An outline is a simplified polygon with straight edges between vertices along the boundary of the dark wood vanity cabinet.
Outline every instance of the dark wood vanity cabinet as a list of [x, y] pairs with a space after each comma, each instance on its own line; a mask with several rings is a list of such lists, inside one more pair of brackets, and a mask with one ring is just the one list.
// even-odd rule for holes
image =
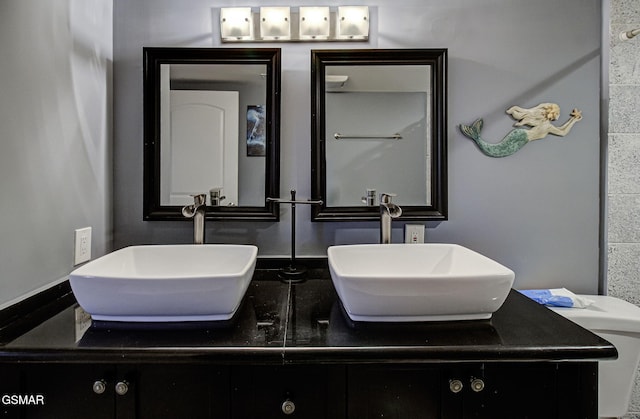
[[595, 418], [597, 410], [597, 364], [588, 362], [456, 363], [445, 362], [422, 364], [371, 364], [249, 365], [217, 366], [205, 364], [28, 364], [12, 370], [20, 382], [19, 388], [3, 385], [4, 394], [18, 393], [44, 396], [44, 404], [18, 407], [4, 407], [4, 417], [27, 418], [211, 418], [238, 419], [253, 418], [356, 419], [379, 418], [416, 419], [446, 418]]
[[[0, 343], [0, 418], [29, 419], [120, 418], [256, 419], [287, 418], [318, 419], [400, 419], [535, 418], [550, 419], [597, 418], [597, 359], [614, 359], [617, 353], [613, 345], [514, 291], [490, 321], [404, 324], [353, 324], [341, 312], [331, 282], [320, 278], [294, 287], [279, 281], [258, 280], [251, 283], [246, 300], [235, 322], [220, 328], [214, 325], [117, 327], [100, 323], [78, 332], [75, 306], [69, 307], [6, 344]], [[13, 404], [10, 397], [43, 396], [42, 404]]]

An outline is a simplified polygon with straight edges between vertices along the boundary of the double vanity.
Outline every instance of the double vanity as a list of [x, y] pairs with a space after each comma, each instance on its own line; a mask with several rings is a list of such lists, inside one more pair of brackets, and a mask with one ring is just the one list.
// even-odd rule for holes
[[[0, 416], [12, 418], [305, 418], [348, 419], [387, 418], [596, 418], [598, 413], [598, 360], [616, 358], [615, 346], [511, 289], [515, 273], [470, 249], [450, 244], [378, 244], [329, 247], [326, 258], [305, 258], [306, 279], [281, 280], [290, 260], [258, 258], [255, 245], [141, 245], [121, 249], [79, 267], [67, 282], [0, 313]], [[204, 243], [204, 220], [279, 222], [280, 80], [281, 50], [272, 48], [144, 48], [144, 220], [149, 221], [194, 220], [196, 241]], [[311, 50], [311, 220], [320, 222], [381, 220], [381, 243], [389, 242], [393, 216], [403, 221], [440, 222], [447, 219], [447, 53], [446, 49], [368, 50]], [[401, 167], [402, 177], [378, 169], [384, 166]], [[295, 253], [295, 213], [292, 208], [292, 261]], [[342, 109], [357, 110], [361, 113], [345, 118]], [[392, 205], [391, 192], [399, 194]]]
[[[308, 259], [308, 278], [302, 282], [280, 281], [277, 274], [287, 261], [255, 258], [251, 246], [183, 246], [125, 248], [85, 265], [71, 275], [71, 283], [76, 290], [80, 276], [111, 272], [111, 278], [99, 278], [99, 283], [118, 279], [114, 269], [136, 274], [110, 298], [106, 289], [76, 293], [79, 301], [94, 315], [93, 321], [68, 293], [66, 307], [0, 345], [1, 394], [42, 395], [43, 405], [2, 405], [6, 417], [77, 417], [302, 418], [413, 418], [517, 417], [597, 418], [598, 360], [617, 357], [613, 345], [512, 290], [513, 272], [469, 250], [452, 245], [361, 245], [330, 248], [329, 259]], [[181, 288], [170, 285], [172, 275], [187, 275], [188, 265], [178, 272], [160, 269], [168, 277], [158, 278], [148, 274], [161, 262], [128, 264], [125, 260], [142, 262], [154, 252], [168, 249], [170, 254], [211, 249], [231, 253], [218, 260], [210, 300], [218, 293], [224, 294], [218, 313], [203, 313], [196, 304], [184, 306], [170, 317], [161, 317], [151, 302], [160, 300], [167, 309], [180, 304], [180, 298], [193, 292], [187, 278]], [[472, 289], [465, 304], [454, 295], [463, 296], [471, 284], [461, 266], [474, 271], [485, 288], [497, 290], [488, 300], [504, 300], [474, 321], [427, 318], [438, 312], [420, 312], [426, 318], [393, 318], [392, 314], [411, 307], [410, 301], [427, 296], [423, 289], [431, 289], [455, 315], [470, 311], [463, 307], [486, 297]], [[410, 246], [423, 254], [422, 276], [417, 278], [415, 266], [404, 272], [393, 268], [403, 286], [389, 286], [390, 276], [374, 263], [389, 252], [411, 252]], [[359, 266], [359, 258], [383, 251], [371, 260], [378, 273], [377, 277]], [[114, 304], [106, 308], [82, 303], [95, 293]], [[188, 301], [208, 292], [207, 287], [198, 286]], [[236, 309], [232, 284], [242, 290]], [[150, 306], [126, 304], [149, 297]], [[444, 287], [436, 281], [442, 278], [461, 287]], [[436, 300], [416, 306], [439, 307]], [[254, 274], [249, 282], [243, 275], [247, 269]], [[145, 290], [144, 281], [159, 281]], [[206, 315], [228, 315], [215, 321]], [[191, 318], [179, 318], [186, 310]], [[363, 312], [360, 307], [379, 308]], [[189, 272], [194, 279], [202, 272]]]

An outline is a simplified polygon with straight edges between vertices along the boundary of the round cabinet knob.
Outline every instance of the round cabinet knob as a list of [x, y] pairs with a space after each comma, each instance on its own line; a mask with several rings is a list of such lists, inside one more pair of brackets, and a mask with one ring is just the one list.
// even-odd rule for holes
[[95, 394], [103, 394], [106, 390], [106, 382], [103, 380], [98, 380], [94, 382], [92, 388]]
[[474, 378], [471, 382], [471, 389], [475, 392], [480, 392], [484, 390], [485, 386], [485, 384], [483, 380], [478, 378]]
[[283, 413], [287, 415], [290, 415], [294, 413], [295, 409], [295, 403], [290, 400], [285, 400], [282, 404], [281, 408]]
[[451, 392], [454, 393], [459, 393], [463, 388], [463, 384], [460, 380], [456, 379], [449, 381], [449, 387]]
[[115, 384], [115, 391], [117, 395], [124, 396], [129, 390], [129, 385], [126, 381], [122, 381]]

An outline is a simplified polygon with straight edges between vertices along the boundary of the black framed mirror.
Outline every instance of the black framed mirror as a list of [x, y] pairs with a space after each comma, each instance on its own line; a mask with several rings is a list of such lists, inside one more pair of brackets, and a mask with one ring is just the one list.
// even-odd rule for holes
[[144, 73], [144, 190], [143, 207], [145, 220], [184, 220], [181, 210], [183, 206], [193, 203], [193, 194], [207, 194], [206, 218], [220, 220], [279, 220], [277, 203], [267, 202], [266, 197], [279, 196], [279, 150], [281, 53], [279, 48], [185, 48], [145, 47], [143, 51]]
[[402, 207], [401, 220], [445, 220], [447, 216], [447, 49], [365, 49], [361, 50], [313, 50], [311, 54], [312, 160], [312, 199], [324, 201], [322, 205], [312, 206], [312, 221], [327, 221], [378, 220], [380, 193], [396, 194], [392, 201]]

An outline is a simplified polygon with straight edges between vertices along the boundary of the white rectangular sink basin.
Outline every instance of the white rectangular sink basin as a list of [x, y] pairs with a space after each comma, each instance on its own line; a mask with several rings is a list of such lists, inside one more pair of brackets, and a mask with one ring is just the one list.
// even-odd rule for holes
[[514, 272], [491, 259], [469, 249], [455, 244], [384, 244], [332, 246], [328, 248], [328, 260], [332, 280], [347, 314], [353, 321], [390, 322], [441, 321], [488, 319], [504, 302], [514, 281]]
[[88, 263], [72, 272], [69, 278], [72, 289], [79, 304], [95, 320], [133, 322], [169, 322], [229, 320], [238, 308], [252, 278], [257, 258], [257, 247], [250, 245], [215, 245], [166, 245], [132, 246], [115, 251]]

